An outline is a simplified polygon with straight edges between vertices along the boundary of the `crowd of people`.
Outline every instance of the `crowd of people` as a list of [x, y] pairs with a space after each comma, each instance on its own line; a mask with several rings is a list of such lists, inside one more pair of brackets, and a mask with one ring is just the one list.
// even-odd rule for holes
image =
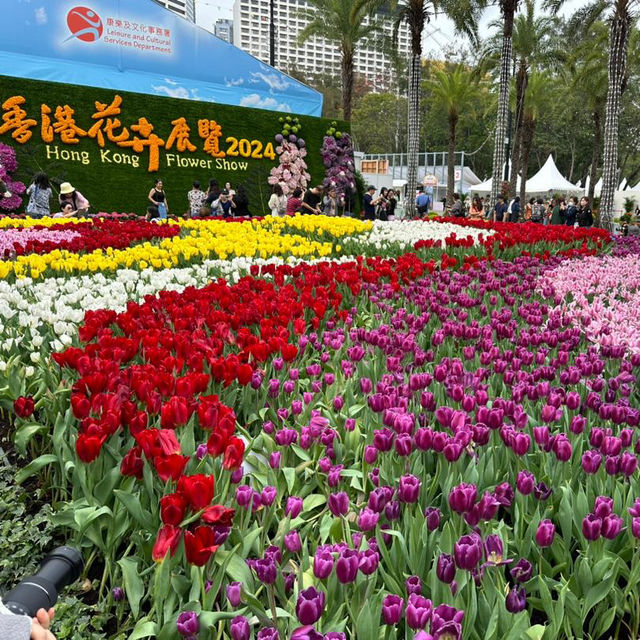
[[542, 198], [530, 198], [523, 206], [519, 195], [508, 201], [504, 196], [499, 195], [496, 204], [492, 207], [487, 205], [484, 199], [477, 195], [463, 203], [459, 194], [455, 193], [453, 197], [453, 202], [448, 211], [449, 215], [456, 217], [466, 217], [472, 220], [488, 220], [496, 222], [531, 222], [546, 225], [550, 224], [583, 227], [591, 227], [595, 223], [588, 196], [583, 197], [579, 200], [574, 195], [567, 200], [563, 198], [552, 198], [546, 201]]

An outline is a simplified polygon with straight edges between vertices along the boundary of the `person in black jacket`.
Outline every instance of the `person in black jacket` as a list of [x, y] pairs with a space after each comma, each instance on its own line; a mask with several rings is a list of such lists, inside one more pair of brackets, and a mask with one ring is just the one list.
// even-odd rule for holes
[[249, 217], [252, 215], [249, 211], [249, 200], [245, 189], [243, 185], [239, 185], [235, 194], [233, 197], [233, 201], [235, 205], [235, 212], [234, 212], [237, 217]]
[[577, 206], [577, 202], [576, 198], [572, 196], [569, 200], [566, 210], [565, 215], [565, 222], [566, 226], [572, 227], [576, 224], [578, 210]]
[[578, 227], [589, 227], [593, 226], [593, 217], [588, 197], [583, 197], [580, 201], [580, 205], [578, 209], [577, 215]]

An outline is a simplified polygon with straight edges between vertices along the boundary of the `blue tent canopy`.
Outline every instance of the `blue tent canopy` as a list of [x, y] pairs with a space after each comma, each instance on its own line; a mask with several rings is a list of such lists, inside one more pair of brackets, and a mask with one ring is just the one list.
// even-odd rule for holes
[[0, 67], [3, 75], [189, 99], [317, 116], [321, 115], [323, 95], [149, 0], [0, 0], [4, 16], [0, 23]]

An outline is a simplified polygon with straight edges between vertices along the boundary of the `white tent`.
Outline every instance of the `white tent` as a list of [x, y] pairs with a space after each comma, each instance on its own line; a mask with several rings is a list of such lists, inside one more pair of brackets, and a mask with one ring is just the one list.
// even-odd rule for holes
[[617, 191], [622, 191], [626, 189], [628, 185], [627, 180], [628, 179], [624, 178], [618, 187]]
[[552, 192], [558, 192], [562, 193], [571, 192], [579, 192], [581, 189], [564, 178], [557, 168], [551, 154], [548, 159], [536, 174], [527, 180], [526, 187], [527, 194], [540, 194]]
[[[477, 193], [481, 194], [486, 193], [490, 193], [492, 189], [492, 178], [490, 178], [479, 184], [475, 185], [471, 187], [470, 192], [473, 194]], [[520, 175], [517, 178], [517, 191], [519, 192], [521, 181]]]
[[639, 183], [635, 185], [636, 186], [629, 188], [633, 191], [640, 191], [640, 182], [637, 182]]
[[601, 177], [596, 183], [594, 189], [594, 195], [596, 196], [600, 196], [603, 184], [603, 178]]

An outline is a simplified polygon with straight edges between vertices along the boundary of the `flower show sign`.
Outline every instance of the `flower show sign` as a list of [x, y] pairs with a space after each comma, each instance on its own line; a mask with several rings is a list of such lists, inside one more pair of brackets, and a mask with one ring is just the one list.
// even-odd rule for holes
[[[0, 140], [15, 147], [26, 181], [34, 173], [43, 169], [55, 181], [71, 181], [88, 197], [94, 206], [104, 210], [138, 209], [146, 205], [146, 194], [153, 179], [162, 178], [170, 201], [180, 201], [186, 210], [186, 193], [195, 179], [205, 186], [212, 177], [220, 183], [244, 184], [253, 199], [256, 214], [263, 213], [270, 191], [267, 179], [272, 168], [278, 165], [276, 136], [282, 127], [275, 112], [75, 86], [29, 80], [19, 80], [0, 75]], [[328, 121], [308, 116], [298, 116], [305, 139], [308, 168], [315, 182], [321, 182], [325, 175], [319, 150]]]

